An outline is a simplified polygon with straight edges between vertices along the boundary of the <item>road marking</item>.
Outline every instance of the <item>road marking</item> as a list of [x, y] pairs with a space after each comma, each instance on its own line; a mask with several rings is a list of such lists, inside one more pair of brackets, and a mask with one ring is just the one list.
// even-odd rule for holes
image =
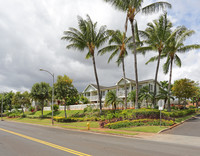
[[33, 141], [49, 146], [63, 151], [74, 154], [74, 155], [83, 156], [92, 156], [81, 152], [80, 152], [64, 147], [48, 142], [41, 140], [31, 137], [18, 133], [4, 129], [0, 128], [0, 130], [5, 132], [13, 134], [27, 139]]

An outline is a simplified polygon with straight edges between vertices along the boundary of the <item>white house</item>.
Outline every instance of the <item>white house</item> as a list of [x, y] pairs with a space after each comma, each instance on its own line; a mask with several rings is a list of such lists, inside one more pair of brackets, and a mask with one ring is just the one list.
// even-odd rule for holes
[[[102, 101], [106, 100], [105, 99], [105, 95], [108, 94], [106, 93], [112, 90], [115, 90], [118, 97], [124, 99], [125, 97], [125, 92], [124, 88], [125, 84], [125, 81], [122, 77], [116, 84], [115, 86], [109, 86], [111, 87], [104, 86], [100, 86], [101, 94], [102, 92]], [[83, 95], [89, 99], [91, 103], [98, 103], [98, 94], [97, 85], [93, 84], [89, 84], [84, 90], [82, 93]], [[154, 90], [154, 82], [156, 82], [152, 79], [147, 80], [139, 81], [139, 89], [143, 87], [144, 86], [149, 86], [150, 90], [150, 92], [153, 92]], [[127, 92], [128, 93], [135, 89], [135, 81], [131, 79], [126, 78]], [[157, 93], [159, 90], [159, 86], [157, 83]]]

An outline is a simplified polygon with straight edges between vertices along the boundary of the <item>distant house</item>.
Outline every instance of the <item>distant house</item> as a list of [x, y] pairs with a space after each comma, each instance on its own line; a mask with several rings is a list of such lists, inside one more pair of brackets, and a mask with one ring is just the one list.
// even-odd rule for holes
[[[125, 82], [126, 81], [127, 87], [127, 93], [131, 92], [131, 91], [136, 89], [135, 86], [135, 81], [131, 79], [126, 78], [126, 80], [125, 81], [122, 77], [116, 84], [116, 85], [108, 87], [106, 86], [100, 86], [100, 88], [102, 95], [102, 101], [104, 101], [107, 93], [112, 90], [115, 90], [118, 97], [124, 99], [125, 97], [125, 89], [124, 91]], [[82, 93], [83, 95], [89, 99], [91, 103], [98, 103], [98, 94], [97, 85], [93, 84], [89, 84], [84, 90]], [[154, 90], [154, 82], [156, 82], [152, 79], [147, 80], [139, 81], [139, 89], [143, 87], [144, 86], [149, 86], [150, 92], [153, 92]], [[157, 93], [159, 90], [159, 86], [157, 83]]]

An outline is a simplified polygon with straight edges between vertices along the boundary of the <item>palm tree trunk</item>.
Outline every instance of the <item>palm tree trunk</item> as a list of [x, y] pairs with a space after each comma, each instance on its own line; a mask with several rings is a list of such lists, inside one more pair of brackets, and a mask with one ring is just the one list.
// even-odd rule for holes
[[124, 60], [124, 56], [122, 59], [122, 64], [123, 76], [125, 84], [124, 88], [125, 92], [125, 109], [127, 109], [127, 87], [126, 80], [125, 69]]
[[96, 67], [95, 58], [96, 57], [92, 56], [93, 64], [95, 76], [97, 85], [98, 92], [98, 96], [100, 107], [100, 114], [102, 114], [102, 106], [101, 97], [101, 93], [99, 83], [97, 72]]
[[168, 106], [167, 109], [169, 113], [171, 111], [170, 100], [171, 84], [172, 75], [172, 71], [173, 61], [171, 58], [170, 67], [170, 73], [169, 78], [168, 91]]
[[157, 64], [155, 76], [154, 89], [153, 102], [153, 106], [155, 109], [156, 103], [156, 98], [157, 86], [156, 88], [157, 84], [157, 80], [158, 74], [159, 69], [160, 61], [161, 52], [159, 51], [158, 59]]
[[136, 94], [135, 105], [135, 109], [138, 109], [138, 92], [139, 94], [138, 88], [139, 90], [138, 85], [138, 78], [137, 63], [137, 55], [136, 46], [135, 37], [135, 33], [133, 21], [130, 21], [131, 25], [132, 33], [133, 44], [134, 52], [133, 50], [134, 54], [134, 64], [135, 74], [136, 88]]
[[65, 118], [67, 118], [66, 109], [66, 102], [64, 100], [64, 106]]
[[42, 115], [42, 119], [43, 117], [43, 112], [44, 104], [44, 100], [42, 103], [42, 109], [41, 107]]

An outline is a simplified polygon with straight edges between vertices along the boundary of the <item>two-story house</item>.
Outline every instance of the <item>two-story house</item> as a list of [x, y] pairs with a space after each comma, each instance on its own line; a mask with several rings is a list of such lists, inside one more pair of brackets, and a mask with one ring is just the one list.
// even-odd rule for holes
[[[122, 78], [113, 86], [108, 87], [106, 86], [100, 86], [100, 88], [102, 95], [102, 101], [104, 101], [107, 93], [112, 90], [115, 90], [118, 97], [124, 99], [125, 97], [125, 89], [124, 91], [125, 82], [126, 81], [127, 89], [127, 93], [131, 92], [131, 91], [136, 89], [135, 86], [135, 81], [131, 79], [126, 78], [126, 80], [125, 80]], [[97, 85], [93, 84], [89, 84], [84, 90], [82, 93], [83, 95], [89, 99], [91, 103], [98, 103], [98, 94]], [[150, 92], [153, 92], [154, 90], [154, 82], [156, 82], [152, 79], [147, 80], [139, 81], [139, 89], [143, 87], [144, 86], [149, 86]], [[157, 83], [157, 93], [159, 90], [159, 86]]]

